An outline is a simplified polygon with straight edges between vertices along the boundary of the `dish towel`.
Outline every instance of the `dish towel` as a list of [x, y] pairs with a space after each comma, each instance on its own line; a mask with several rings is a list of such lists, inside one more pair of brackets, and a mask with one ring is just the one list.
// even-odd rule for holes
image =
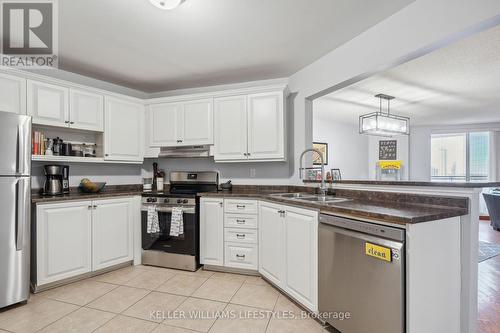
[[178, 236], [184, 234], [183, 212], [183, 211], [181, 207], [174, 207], [172, 210], [170, 229], [170, 236]]
[[146, 232], [149, 234], [155, 233], [159, 233], [160, 231], [158, 213], [156, 210], [156, 207], [152, 206], [148, 206], [147, 213], [147, 228]]

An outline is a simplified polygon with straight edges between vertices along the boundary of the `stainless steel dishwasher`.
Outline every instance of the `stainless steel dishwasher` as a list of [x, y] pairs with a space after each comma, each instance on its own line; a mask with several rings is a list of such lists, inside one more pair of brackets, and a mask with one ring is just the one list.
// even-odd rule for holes
[[[405, 231], [401, 229], [321, 214], [320, 218], [319, 233], [319, 311], [327, 322], [342, 333], [401, 333], [405, 331]], [[350, 313], [350, 318], [346, 319], [346, 313]]]

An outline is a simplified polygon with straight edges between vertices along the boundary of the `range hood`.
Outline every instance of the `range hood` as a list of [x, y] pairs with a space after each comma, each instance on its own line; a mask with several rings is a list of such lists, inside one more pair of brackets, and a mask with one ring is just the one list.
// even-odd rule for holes
[[206, 145], [200, 145], [198, 146], [172, 147], [162, 147], [158, 156], [158, 158], [201, 158], [205, 157], [205, 158], [210, 156], [210, 146]]

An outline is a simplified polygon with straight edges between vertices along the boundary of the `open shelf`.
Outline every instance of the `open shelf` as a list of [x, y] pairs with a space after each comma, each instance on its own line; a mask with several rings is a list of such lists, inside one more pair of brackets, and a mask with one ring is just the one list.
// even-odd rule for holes
[[120, 161], [112, 161], [104, 160], [104, 158], [98, 157], [87, 157], [65, 156], [61, 156], [39, 155], [32, 155], [32, 162], [48, 162], [71, 163], [96, 163], [119, 164], [141, 164], [144, 162]]

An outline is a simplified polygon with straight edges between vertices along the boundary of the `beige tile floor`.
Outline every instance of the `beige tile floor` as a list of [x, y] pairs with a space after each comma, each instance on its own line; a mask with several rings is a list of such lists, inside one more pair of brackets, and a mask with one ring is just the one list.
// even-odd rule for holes
[[260, 278], [228, 273], [217, 273], [201, 270], [194, 272], [187, 272], [148, 266], [131, 266], [78, 282], [43, 292], [32, 296], [26, 305], [16, 307], [0, 312], [0, 332], [29, 333], [33, 332], [54, 333], [126, 332], [181, 333], [206, 332], [255, 333], [263, 332], [278, 333], [303, 333], [328, 332], [314, 319], [300, 317], [301, 309], [264, 280]]

